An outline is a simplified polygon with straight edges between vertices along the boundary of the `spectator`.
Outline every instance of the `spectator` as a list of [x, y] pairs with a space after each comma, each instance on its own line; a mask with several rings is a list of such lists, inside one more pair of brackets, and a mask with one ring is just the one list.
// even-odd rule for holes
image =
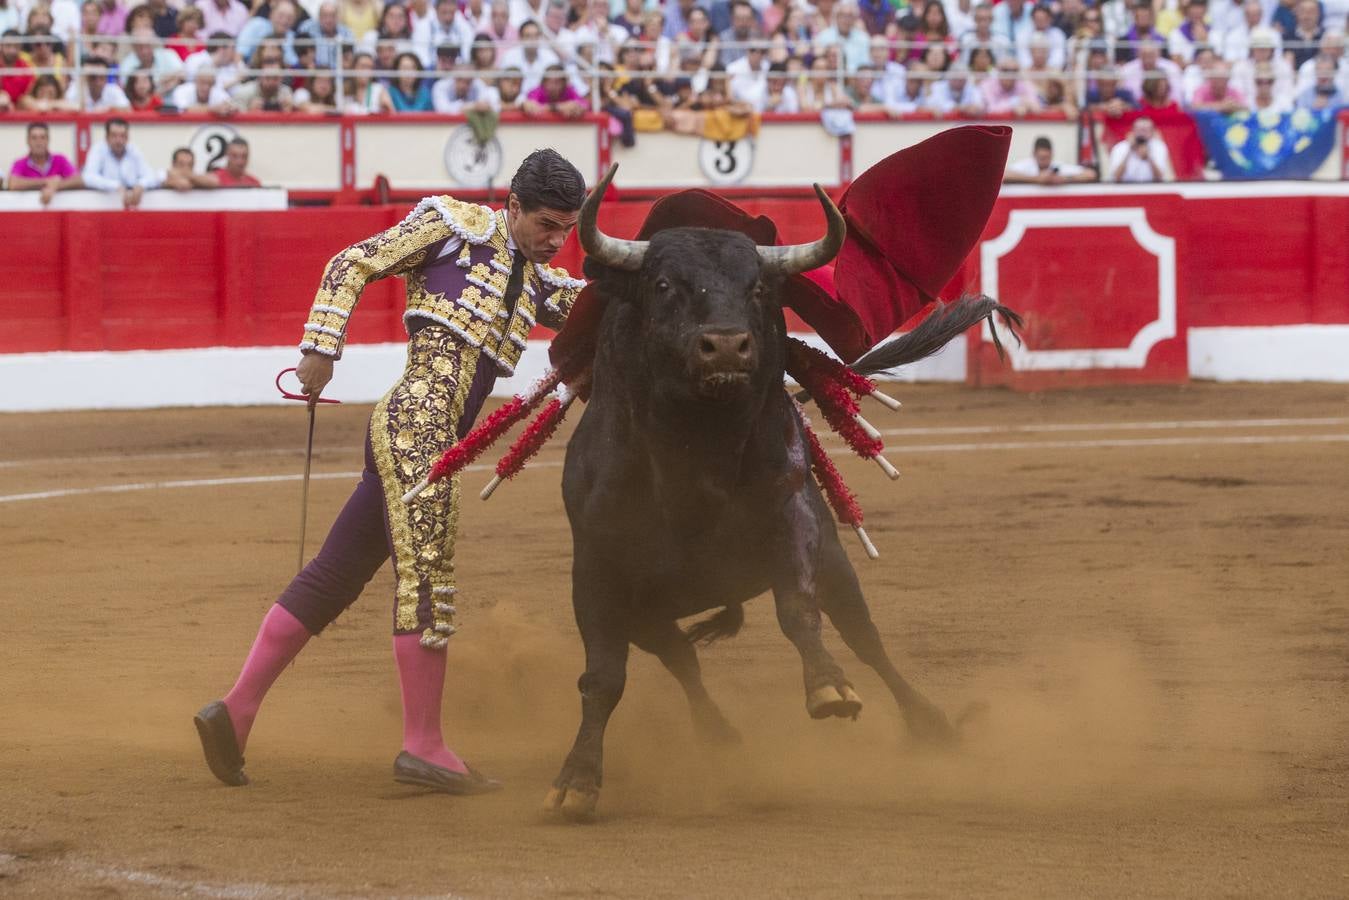
[[95, 145], [89, 152], [82, 174], [83, 185], [89, 189], [119, 194], [125, 209], [133, 209], [139, 206], [145, 190], [157, 187], [163, 182], [163, 177], [151, 169], [139, 151], [129, 141], [129, 125], [125, 119], [111, 118], [105, 124], [105, 141]]
[[215, 69], [217, 86], [228, 92], [242, 79], [233, 38], [221, 32], [213, 32], [209, 39], [210, 43], [208, 47], [193, 54], [184, 61], [184, 74], [187, 79], [194, 79], [196, 71], [205, 65]]
[[[354, 43], [355, 38], [350, 30], [339, 22], [337, 0], [323, 0], [318, 7], [315, 16], [307, 19], [296, 28], [296, 34], [303, 40], [312, 41], [315, 51], [315, 66], [329, 70], [335, 67], [341, 46], [346, 43]], [[419, 53], [425, 49], [425, 45], [418, 45], [414, 37], [413, 42]], [[425, 66], [431, 63], [430, 54], [421, 60]]]
[[21, 54], [23, 46], [22, 36], [17, 30], [11, 29], [0, 35], [0, 69], [17, 69], [22, 71], [18, 73], [0, 76], [0, 91], [7, 95], [7, 106], [13, 106], [30, 90], [36, 78], [28, 61], [22, 58]]
[[165, 172], [162, 186], [181, 192], [197, 189], [210, 189], [218, 186], [210, 175], [196, 173], [195, 168], [195, 155], [190, 148], [181, 147], [173, 151], [170, 168]]
[[650, 45], [642, 50], [643, 67], [649, 70], [666, 73], [672, 68], [673, 42], [663, 34], [664, 16], [659, 10], [652, 10], [643, 14], [643, 29], [639, 39], [644, 43]]
[[[29, 93], [20, 98], [17, 108], [21, 110], [39, 112], [77, 111], [77, 107], [72, 103], [63, 99], [61, 83], [53, 75], [41, 75], [36, 80]], [[6, 100], [9, 95], [4, 95]]]
[[560, 58], [548, 46], [541, 46], [542, 33], [538, 24], [530, 19], [519, 26], [519, 43], [501, 56], [500, 65], [504, 68], [514, 68], [521, 71], [523, 79], [523, 90], [526, 94], [538, 86], [546, 69], [551, 65], [560, 64]]
[[955, 46], [955, 39], [951, 31], [945, 8], [941, 0], [926, 0], [922, 8], [919, 31], [915, 36], [917, 46], [905, 55], [909, 58], [922, 58], [928, 45]]
[[229, 94], [217, 82], [217, 73], [214, 66], [208, 64], [197, 67], [193, 80], [178, 86], [171, 94], [168, 103], [178, 110], [201, 113], [206, 112], [225, 116], [234, 110]]
[[1121, 37], [1116, 49], [1116, 62], [1123, 64], [1135, 61], [1146, 43], [1155, 43], [1160, 48], [1165, 39], [1155, 26], [1156, 15], [1150, 0], [1134, 0], [1131, 10], [1133, 24]]
[[126, 25], [129, 9], [118, 0], [99, 0], [99, 17], [95, 31], [96, 34], [116, 37], [126, 33]]
[[580, 118], [587, 111], [581, 97], [568, 82], [565, 71], [561, 66], [553, 65], [546, 70], [540, 86], [528, 94], [522, 105], [522, 111], [528, 116], [535, 118], [548, 114], [570, 119]]
[[1134, 121], [1129, 136], [1117, 143], [1110, 151], [1107, 165], [1108, 181], [1124, 183], [1153, 183], [1174, 181], [1174, 176], [1166, 144], [1156, 135], [1153, 120], [1142, 115]]
[[50, 136], [48, 126], [40, 121], [27, 125], [27, 138], [28, 154], [14, 162], [10, 169], [7, 187], [10, 191], [29, 190], [39, 190], [42, 206], [47, 206], [57, 191], [78, 188], [82, 183], [78, 173], [68, 158], [60, 154], [52, 154], [49, 148]]
[[800, 98], [796, 88], [791, 82], [786, 63], [771, 63], [767, 79], [767, 94], [764, 111], [783, 114], [793, 114], [801, 112]]
[[929, 84], [927, 107], [938, 116], [957, 115], [973, 119], [982, 116], [984, 111], [982, 97], [966, 66], [956, 61], [947, 71], [944, 78]]
[[1092, 7], [1084, 10], [1081, 16], [1078, 28], [1070, 35], [1066, 44], [1067, 67], [1072, 71], [1097, 70], [1100, 66], [1091, 66], [1087, 62], [1093, 51], [1099, 48], [1101, 64], [1108, 60], [1107, 45], [1104, 35], [1103, 16], [1100, 8]]
[[154, 15], [149, 6], [143, 3], [130, 8], [125, 25], [125, 34], [133, 35], [140, 30], [147, 30], [153, 32]]
[[125, 91], [129, 100], [131, 109], [135, 111], [156, 111], [163, 106], [163, 98], [156, 92], [153, 77], [150, 73], [142, 71], [132, 73], [127, 79]]
[[1254, 78], [1255, 89], [1251, 104], [1252, 112], [1258, 115], [1277, 116], [1291, 111], [1291, 104], [1285, 99], [1279, 95], [1276, 89], [1277, 79], [1272, 66], [1264, 66], [1256, 70]]
[[1272, 68], [1276, 82], [1275, 93], [1290, 105], [1294, 92], [1294, 72], [1287, 58], [1278, 54], [1278, 35], [1270, 28], [1259, 28], [1252, 31], [1248, 58], [1234, 63], [1232, 69], [1233, 82], [1245, 96], [1253, 98], [1256, 94], [1254, 81], [1257, 69]]
[[394, 68], [399, 73], [397, 77], [391, 80], [387, 88], [395, 112], [429, 112], [433, 110], [430, 84], [422, 77], [422, 67], [416, 55], [410, 52], [404, 52], [397, 57]]
[[994, 56], [988, 47], [976, 46], [971, 50], [968, 63], [968, 67], [971, 73], [977, 76], [987, 76], [993, 73], [996, 67]]
[[247, 171], [250, 155], [250, 149], [246, 140], [236, 136], [230, 140], [226, 146], [225, 165], [210, 172], [208, 177], [213, 178], [216, 186], [223, 188], [261, 188], [261, 182]]
[[[836, 0], [815, 0], [813, 14], [807, 16], [807, 26], [810, 36], [814, 39], [834, 24], [834, 19]], [[918, 25], [916, 18], [910, 15], [909, 17], [914, 19], [913, 31], [917, 31]], [[811, 4], [806, 4], [808, 9]]]
[[317, 74], [311, 79], [306, 87], [294, 91], [295, 106], [299, 111], [310, 114], [337, 114], [339, 110], [336, 94], [336, 78], [331, 74]]
[[891, 59], [891, 45], [888, 39], [882, 35], [875, 35], [871, 37], [869, 65], [877, 74], [873, 93], [878, 102], [885, 104], [902, 91], [905, 79], [905, 68]]
[[1082, 183], [1096, 181], [1096, 173], [1081, 166], [1069, 163], [1055, 163], [1053, 157], [1053, 147], [1049, 137], [1042, 136], [1035, 138], [1032, 156], [1009, 165], [1004, 177], [1004, 182], [1011, 184], [1036, 184], [1049, 186], [1070, 183]]
[[1136, 56], [1119, 68], [1120, 76], [1123, 87], [1135, 96], [1141, 96], [1144, 78], [1159, 73], [1168, 80], [1171, 96], [1176, 98], [1183, 97], [1183, 74], [1177, 64], [1161, 57], [1161, 43], [1147, 38], [1138, 47]]
[[[30, 15], [30, 19], [39, 19], [40, 23], [36, 29], [30, 27], [28, 47], [28, 61], [35, 70], [46, 71], [58, 80], [58, 95], [64, 91], [68, 81], [67, 62], [60, 40], [51, 35], [48, 24], [49, 18], [41, 8], [35, 8], [34, 13], [43, 12], [42, 16]], [[34, 89], [35, 85], [29, 87], [29, 94]]]
[[1318, 52], [1318, 45], [1324, 35], [1321, 25], [1321, 6], [1318, 0], [1298, 0], [1294, 9], [1295, 20], [1292, 27], [1283, 29], [1283, 39], [1293, 68], [1296, 69], [1315, 57]]
[[1249, 102], [1240, 91], [1230, 85], [1230, 67], [1226, 61], [1216, 60], [1207, 71], [1205, 81], [1195, 90], [1190, 106], [1194, 110], [1216, 111], [1228, 114], [1236, 113], [1249, 108]]
[[610, 22], [608, 0], [588, 0], [585, 17], [575, 28], [567, 31], [559, 37], [558, 46], [563, 49], [562, 56], [569, 59], [576, 55], [580, 46], [587, 45], [593, 46], [594, 62], [615, 63], [617, 50], [629, 37], [628, 32], [623, 28]]
[[1020, 65], [1013, 56], [997, 62], [996, 74], [987, 76], [979, 86], [986, 114], [992, 117], [1020, 117], [1039, 111], [1040, 104], [1033, 86], [1020, 75]]
[[837, 5], [834, 18], [834, 25], [816, 36], [816, 48], [841, 47], [842, 59], [846, 71], [850, 72], [867, 63], [870, 53], [870, 36], [860, 22], [858, 5], [853, 0], [844, 0]]
[[1172, 30], [1168, 38], [1168, 51], [1171, 58], [1176, 61], [1187, 64], [1193, 61], [1196, 45], [1207, 45], [1211, 43], [1211, 33], [1206, 21], [1207, 9], [1206, 0], [1185, 0], [1185, 19], [1178, 27]]
[[769, 64], [765, 48], [761, 46], [747, 48], [747, 53], [727, 66], [725, 71], [728, 81], [728, 94], [732, 101], [746, 104], [756, 112], [762, 113], [767, 106], [768, 92], [768, 74]]
[[439, 113], [457, 115], [472, 112], [486, 112], [496, 110], [500, 94], [474, 77], [474, 71], [468, 63], [457, 63], [452, 75], [438, 80], [432, 89], [433, 108]]
[[873, 89], [878, 83], [877, 72], [868, 66], [862, 66], [850, 75], [845, 85], [845, 91], [852, 103], [853, 112], [862, 115], [885, 113], [887, 109], [885, 104], [877, 99]]
[[501, 110], [519, 110], [524, 99], [524, 75], [519, 69], [511, 67], [504, 67], [503, 73], [497, 83], [497, 91]]
[[511, 23], [510, 8], [508, 0], [492, 0], [489, 10], [487, 27], [481, 30], [480, 34], [490, 38], [499, 53], [512, 49], [517, 45], [519, 39], [517, 27]]
[[1230, 26], [1222, 31], [1219, 36], [1221, 56], [1233, 64], [1249, 58], [1253, 39], [1258, 34], [1262, 41], [1271, 40], [1276, 50], [1281, 49], [1281, 38], [1278, 32], [1263, 26], [1264, 10], [1260, 0], [1245, 0], [1242, 6], [1242, 18], [1239, 24]]
[[130, 85], [128, 79], [133, 73], [142, 72], [148, 74], [166, 91], [170, 91], [184, 80], [184, 62], [176, 53], [160, 45], [160, 40], [151, 28], [140, 26], [132, 35], [132, 51], [123, 58], [119, 66], [119, 75], [124, 86]]
[[353, 34], [355, 41], [361, 41], [369, 34], [377, 30], [382, 8], [381, 0], [344, 0], [340, 5], [341, 22]]
[[105, 63], [99, 59], [91, 57], [83, 60], [83, 85], [73, 81], [67, 91], [65, 99], [85, 112], [101, 112], [111, 110], [130, 109], [130, 103], [122, 88], [108, 80], [109, 71]]
[[160, 39], [168, 39], [179, 33], [178, 22], [179, 10], [169, 5], [167, 0], [145, 0], [151, 16], [151, 26]]
[[644, 0], [623, 0], [623, 10], [612, 19], [613, 23], [628, 32], [628, 36], [633, 39], [640, 39], [643, 31], [643, 24]]
[[914, 62], [907, 67], [905, 79], [899, 90], [888, 98], [885, 104], [885, 111], [890, 118], [897, 118], [918, 112], [930, 107], [929, 82], [927, 68], [920, 62]]
[[1315, 79], [1313, 84], [1298, 95], [1296, 102], [1296, 108], [1315, 112], [1327, 109], [1333, 109], [1345, 105], [1345, 96], [1336, 83], [1336, 69], [1330, 61], [1325, 59], [1317, 59], [1312, 62], [1315, 67]]
[[294, 108], [294, 97], [292, 89], [285, 84], [278, 49], [270, 50], [262, 49], [257, 66], [261, 71], [258, 77], [239, 86], [233, 91], [233, 103], [243, 110], [253, 112], [291, 112]]
[[378, 47], [382, 44], [389, 44], [393, 47], [390, 63], [394, 62], [399, 54], [416, 51], [415, 43], [413, 39], [410, 21], [405, 6], [390, 2], [383, 7], [377, 28], [357, 41], [357, 50], [375, 53], [377, 63], [379, 59]]
[[[1245, 31], [1260, 24], [1263, 17], [1263, 6], [1260, 10], [1254, 22], [1247, 24], [1246, 8], [1252, 0], [1214, 0], [1209, 10], [1209, 23], [1213, 37], [1212, 41], [1221, 53], [1226, 37], [1231, 33]], [[1259, 7], [1259, 0], [1254, 1]]]
[[1023, 69], [1031, 67], [1031, 45], [1037, 45], [1045, 49], [1046, 61], [1040, 67], [1055, 71], [1063, 71], [1067, 62], [1065, 34], [1053, 25], [1053, 14], [1047, 4], [1037, 3], [1032, 12], [1032, 27], [1022, 32], [1017, 47], [1018, 60]]
[[719, 38], [711, 29], [710, 19], [705, 11], [700, 7], [693, 7], [687, 18], [688, 28], [676, 38], [675, 45], [676, 57], [682, 70], [712, 69], [719, 57]]
[[183, 9], [177, 20], [178, 34], [166, 43], [166, 47], [177, 54], [184, 61], [193, 54], [206, 48], [206, 43], [202, 38], [204, 18], [200, 9], [194, 6], [190, 6]]
[[1349, 59], [1346, 59], [1345, 49], [1346, 43], [1345, 33], [1341, 30], [1327, 29], [1322, 39], [1318, 56], [1300, 66], [1296, 74], [1296, 89], [1298, 94], [1304, 93], [1316, 81], [1318, 64], [1322, 61], [1327, 62], [1335, 74], [1335, 82], [1340, 94], [1349, 95]]
[[[55, 0], [46, 6], [36, 1], [28, 7], [27, 34], [33, 34], [37, 29], [45, 27], [47, 32], [59, 37], [63, 43], [73, 43], [80, 30], [82, 11], [76, 0]], [[5, 27], [0, 23], [0, 31]], [[14, 0], [10, 0], [11, 7]]]
[[973, 30], [960, 35], [959, 45], [963, 60], [968, 66], [972, 66], [971, 55], [976, 48], [983, 48], [989, 51], [992, 58], [990, 64], [1011, 54], [1014, 46], [1005, 36], [993, 30], [994, 12], [993, 7], [986, 3], [981, 3], [973, 9], [972, 17], [974, 24]]
[[1281, 34], [1291, 33], [1296, 28], [1296, 17], [1295, 8], [1298, 0], [1279, 0], [1268, 14], [1267, 21], [1270, 27]]
[[[1087, 10], [1083, 0], [1061, 0], [1059, 7], [1052, 20], [1053, 26], [1069, 38], [1078, 33], [1085, 27]], [[1094, 37], [1100, 37], [1103, 33], [1102, 27]], [[1094, 10], [1099, 15], [1100, 10]]]
[[294, 48], [294, 28], [297, 17], [295, 4], [289, 0], [272, 0], [267, 18], [256, 16], [249, 19], [238, 34], [236, 50], [240, 59], [249, 60], [264, 41], [279, 41], [283, 48], [283, 66], [294, 68], [298, 61]]
[[670, 2], [666, 1], [663, 6], [665, 13], [664, 35], [673, 40], [686, 31], [689, 15], [695, 8], [702, 9], [698, 5], [699, 0], [674, 0]]
[[471, 47], [469, 59], [470, 63], [477, 72], [480, 79], [487, 83], [492, 81], [491, 73], [496, 69], [496, 47], [491, 37], [480, 33], [475, 39]]
[[1096, 78], [1089, 84], [1086, 94], [1087, 109], [1094, 112], [1102, 112], [1109, 117], [1116, 118], [1128, 111], [1138, 107], [1138, 98], [1126, 89], [1119, 86], [1118, 73], [1111, 67], [1106, 66], [1099, 70]]
[[[857, 0], [858, 4], [861, 23], [870, 35], [883, 35], [892, 20], [895, 9], [888, 0]], [[946, 22], [945, 10], [943, 10], [943, 22]], [[950, 30], [948, 25], [948, 36]]]
[[719, 34], [720, 46], [718, 59], [723, 68], [736, 60], [744, 57], [747, 51], [744, 43], [761, 39], [753, 7], [747, 0], [735, 0], [731, 5], [731, 25]]
[[1018, 46], [1023, 35], [1033, 29], [1031, 5], [1023, 0], [1005, 0], [993, 7], [993, 16], [992, 29], [1011, 47]]
[[1159, 110], [1174, 112], [1180, 112], [1179, 100], [1171, 92], [1170, 83], [1166, 78], [1159, 76], [1151, 76], [1144, 79], [1140, 104], [1140, 108], [1152, 114]]
[[203, 16], [202, 30], [214, 37], [214, 33], [220, 32], [232, 39], [236, 38], [249, 19], [248, 7], [238, 0], [201, 0], [196, 6]]
[[468, 52], [475, 35], [473, 28], [460, 12], [456, 0], [435, 0], [434, 15], [419, 20], [413, 29], [412, 40], [425, 68], [432, 66], [439, 48], [450, 46], [455, 48], [457, 60], [467, 60]]

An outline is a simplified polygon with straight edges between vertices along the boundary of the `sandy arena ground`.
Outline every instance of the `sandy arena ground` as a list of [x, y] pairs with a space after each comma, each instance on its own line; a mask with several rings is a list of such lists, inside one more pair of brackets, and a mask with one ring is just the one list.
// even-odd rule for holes
[[[992, 711], [955, 755], [936, 756], [911, 748], [881, 682], [829, 636], [867, 705], [858, 723], [807, 719], [796, 654], [778, 631], [768, 599], [751, 603], [745, 633], [702, 654], [708, 685], [747, 740], [740, 750], [711, 752], [694, 742], [680, 690], [653, 659], [638, 655], [610, 730], [601, 820], [587, 827], [555, 823], [539, 807], [578, 724], [581, 651], [569, 610], [569, 535], [558, 492], [561, 441], [486, 504], [475, 499], [486, 473], [472, 472], [460, 551], [464, 628], [451, 647], [447, 729], [457, 749], [509, 787], [494, 797], [454, 799], [392, 783], [401, 715], [389, 643], [391, 580], [386, 566], [362, 600], [280, 679], [246, 749], [251, 787], [226, 789], [205, 770], [190, 716], [231, 684], [263, 613], [294, 570], [304, 413], [296, 408], [0, 416], [0, 865], [0, 895], [97, 897], [562, 896], [608, 897], [765, 896], [1349, 896], [1349, 386], [1200, 386], [1028, 395], [948, 387], [896, 387], [904, 411], [870, 410], [905, 477], [893, 485], [869, 462], [842, 460], [883, 558], [869, 563], [847, 537], [879, 626], [911, 678], [950, 711], [986, 699]], [[352, 485], [368, 406], [321, 409], [309, 543], [315, 548]]]

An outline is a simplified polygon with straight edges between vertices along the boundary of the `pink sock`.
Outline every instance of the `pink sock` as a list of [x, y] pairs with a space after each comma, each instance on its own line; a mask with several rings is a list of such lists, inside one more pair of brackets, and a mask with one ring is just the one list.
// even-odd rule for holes
[[421, 646], [419, 634], [400, 634], [393, 637], [394, 652], [399, 674], [403, 707], [404, 736], [402, 749], [416, 757], [459, 773], [466, 773], [467, 769], [462, 760], [445, 746], [441, 726], [441, 707], [446, 668], [446, 653], [444, 649], [435, 650]]
[[307, 628], [287, 610], [275, 603], [266, 614], [238, 679], [230, 691], [223, 699], [233, 725], [240, 750], [244, 748], [254, 720], [267, 692], [283, 670], [299, 653], [311, 636]]

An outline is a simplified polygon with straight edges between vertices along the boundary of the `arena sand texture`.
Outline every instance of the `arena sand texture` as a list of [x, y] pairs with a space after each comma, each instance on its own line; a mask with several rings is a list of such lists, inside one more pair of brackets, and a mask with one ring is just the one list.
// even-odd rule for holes
[[[509, 785], [501, 795], [457, 800], [393, 783], [400, 713], [389, 638], [391, 580], [386, 566], [363, 599], [284, 674], [260, 717], [247, 751], [250, 788], [225, 789], [204, 768], [190, 716], [231, 684], [261, 617], [294, 568], [304, 414], [298, 407], [0, 416], [0, 542], [6, 567], [0, 599], [0, 895], [25, 897], [684, 896], [1349, 896], [1349, 387], [1197, 385], [1034, 395], [898, 385], [903, 411], [868, 410], [886, 437], [904, 479], [891, 485], [873, 464], [841, 457], [883, 558], [869, 563], [846, 536], [880, 627], [905, 671], [948, 711], [984, 699], [992, 709], [956, 754], [934, 755], [909, 746], [880, 681], [828, 636], [867, 704], [859, 722], [806, 718], [797, 659], [763, 597], [750, 604], [744, 634], [702, 654], [708, 685], [746, 737], [742, 748], [717, 753], [695, 743], [680, 690], [653, 658], [634, 655], [626, 695], [609, 729], [606, 784], [595, 825], [561, 825], [539, 809], [578, 723], [581, 650], [569, 610], [569, 537], [558, 490], [562, 441], [488, 503], [468, 499], [461, 544], [463, 632], [452, 641], [447, 730], [466, 757]], [[321, 408], [309, 535], [318, 541], [351, 487], [368, 407]], [[201, 478], [243, 482], [12, 499], [16, 494]]]

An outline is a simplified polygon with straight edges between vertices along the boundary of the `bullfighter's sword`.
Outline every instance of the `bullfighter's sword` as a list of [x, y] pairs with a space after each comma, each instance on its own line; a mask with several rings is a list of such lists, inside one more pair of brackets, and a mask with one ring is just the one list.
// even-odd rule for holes
[[276, 378], [276, 386], [285, 399], [303, 401], [307, 404], [308, 423], [306, 449], [302, 483], [302, 494], [300, 514], [299, 544], [297, 554], [297, 572], [302, 570], [304, 565], [304, 554], [307, 523], [307, 506], [312, 464], [313, 446], [317, 405], [321, 403], [339, 404], [338, 400], [291, 393], [281, 386], [281, 379], [285, 374], [296, 371], [294, 367], [280, 371]]

